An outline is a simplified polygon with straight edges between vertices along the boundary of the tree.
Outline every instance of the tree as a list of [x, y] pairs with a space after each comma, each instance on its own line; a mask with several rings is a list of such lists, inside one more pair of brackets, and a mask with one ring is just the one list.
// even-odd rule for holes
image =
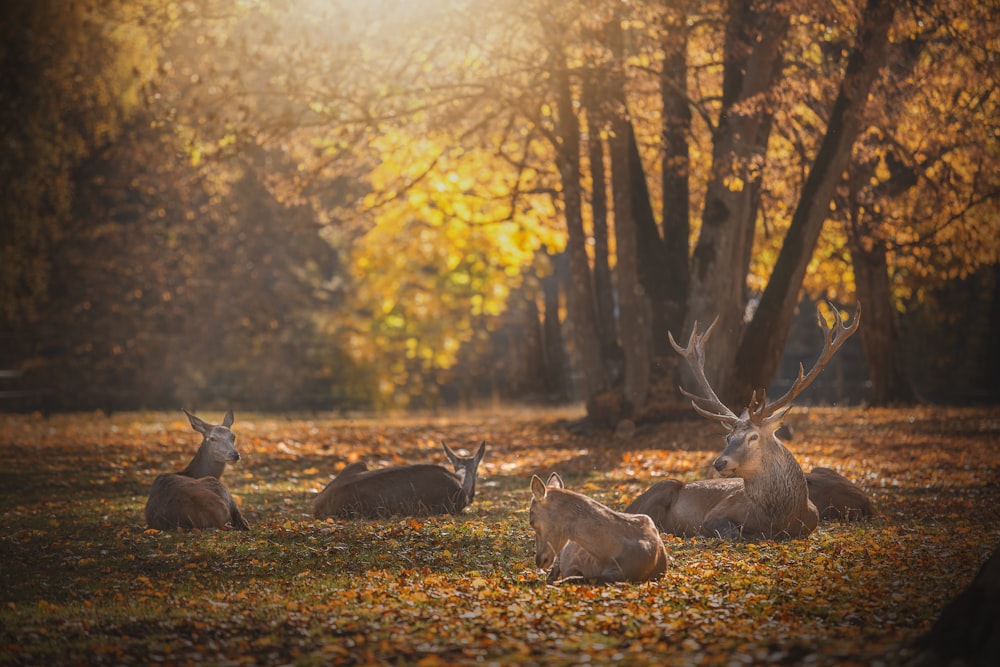
[[[870, 129], [861, 140], [839, 208], [845, 212], [842, 222], [847, 230], [859, 298], [865, 299], [868, 323], [862, 332], [871, 378], [871, 404], [913, 403], [918, 397], [910, 381], [899, 320], [935, 290], [929, 284], [968, 276], [1000, 261], [996, 200], [997, 151], [985, 135], [996, 112], [996, 88], [988, 45], [997, 27], [971, 7], [957, 11], [943, 3], [916, 7], [897, 22], [899, 37], [891, 49], [888, 74], [881, 82], [879, 96], [887, 102], [874, 111]], [[974, 328], [968, 332], [970, 343], [980, 337]]]
[[[723, 318], [712, 345], [710, 376], [738, 401], [769, 382], [799, 292], [849, 305], [856, 289], [863, 298], [876, 401], [905, 395], [900, 357], [892, 367], [875, 365], [907, 334], [905, 316], [940, 284], [996, 264], [996, 144], [988, 135], [997, 104], [990, 67], [995, 29], [986, 11], [930, 2], [891, 10], [885, 3], [765, 6], [745, 0], [682, 4], [459, 0], [446, 8], [397, 2], [269, 5], [218, 0], [159, 8], [125, 0], [98, 8], [86, 2], [42, 30], [3, 29], [21, 48], [2, 52], [5, 83], [23, 88], [40, 71], [79, 111], [47, 109], [54, 97], [34, 90], [0, 116], [11, 127], [20, 112], [44, 111], [13, 131], [15, 155], [0, 168], [25, 195], [2, 204], [17, 224], [4, 228], [2, 277], [8, 325], [40, 303], [46, 290], [71, 310], [89, 301], [93, 325], [72, 333], [98, 351], [82, 367], [101, 368], [106, 386], [140, 384], [139, 368], [155, 368], [169, 337], [187, 340], [182, 321], [209, 310], [240, 315], [217, 336], [205, 329], [192, 350], [164, 353], [192, 396], [215, 381], [234, 357], [285, 387], [320, 354], [325, 383], [339, 364], [363, 397], [409, 405], [447, 399], [464, 365], [480, 360], [496, 387], [503, 372], [529, 363], [490, 351], [516, 325], [546, 350], [545, 365], [557, 370], [563, 352], [570, 352], [583, 399], [612, 424], [624, 417], [657, 418], [675, 401], [674, 354], [666, 344], [668, 330], [682, 338], [691, 321]], [[211, 239], [248, 270], [200, 266]], [[56, 50], [30, 49], [36, 34], [50, 40], [73, 28]], [[55, 11], [45, 3], [17, 15], [43, 21]], [[97, 270], [100, 263], [122, 270], [118, 285]], [[183, 297], [164, 276], [187, 275]], [[164, 338], [151, 337], [143, 322], [158, 323]], [[289, 352], [303, 340], [314, 351], [305, 356]], [[226, 288], [215, 297], [198, 280]], [[137, 230], [138, 237], [114, 238], [121, 229]], [[172, 256], [182, 246], [195, 264]]]
[[730, 388], [725, 394], [732, 396], [744, 396], [755, 388], [766, 387], [778, 364], [803, 279], [821, 229], [829, 214], [830, 203], [850, 159], [852, 146], [863, 128], [865, 107], [872, 87], [883, 63], [894, 14], [893, 3], [876, 0], [869, 0], [860, 25], [859, 41], [848, 62], [838, 96], [832, 108], [823, 140], [812, 164], [775, 266], [756, 311], [741, 341]]
[[629, 114], [625, 85], [625, 48], [621, 29], [622, 17], [615, 12], [609, 28], [613, 67], [609, 92], [617, 103], [613, 110], [611, 149], [612, 177], [614, 197], [614, 214], [617, 256], [626, 260], [618, 262], [618, 283], [619, 329], [624, 355], [625, 369], [622, 391], [622, 408], [620, 418], [632, 420], [636, 410], [644, 406], [649, 389], [651, 354], [649, 311], [650, 305], [638, 274], [638, 235], [633, 206], [633, 184], [636, 179], [643, 179], [642, 173], [632, 177], [632, 152], [634, 141]]
[[34, 320], [51, 284], [49, 252], [70, 209], [73, 195], [72, 171], [86, 155], [115, 137], [121, 126], [142, 101], [142, 90], [154, 74], [158, 47], [152, 39], [157, 15], [143, 2], [77, 2], [69, 6], [57, 0], [14, 4], [7, 7], [0, 33], [0, 89], [6, 102], [0, 106], [0, 132], [6, 141], [0, 161], [0, 180], [8, 190], [0, 205], [0, 297], [0, 327], [9, 328]]
[[713, 134], [712, 164], [697, 244], [693, 253], [686, 330], [696, 321], [709, 324], [716, 316], [720, 320], [713, 338], [713, 354], [706, 362], [706, 374], [715, 386], [723, 387], [736, 357], [746, 301], [746, 281], [756, 220], [761, 176], [771, 124], [768, 99], [781, 75], [781, 48], [789, 28], [789, 16], [786, 8], [779, 6], [760, 8], [748, 0], [731, 2], [727, 12], [720, 118]]

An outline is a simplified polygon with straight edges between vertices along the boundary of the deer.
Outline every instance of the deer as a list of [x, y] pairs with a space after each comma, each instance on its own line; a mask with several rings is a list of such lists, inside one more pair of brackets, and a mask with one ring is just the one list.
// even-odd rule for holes
[[815, 467], [806, 475], [809, 497], [819, 512], [820, 520], [829, 521], [837, 520], [856, 521], [872, 516], [874, 512], [873, 504], [863, 490], [838, 472], [826, 467]]
[[441, 444], [455, 471], [433, 464], [413, 464], [369, 470], [363, 462], [356, 462], [347, 466], [318, 494], [313, 503], [313, 514], [316, 519], [337, 518], [380, 519], [395, 515], [422, 516], [459, 513], [473, 501], [478, 474], [478, 467], [486, 451], [486, 442], [483, 441], [475, 454], [470, 457], [458, 456], [445, 442]]
[[230, 493], [220, 480], [227, 463], [239, 461], [241, 457], [235, 446], [235, 435], [230, 429], [235, 417], [230, 409], [220, 425], [212, 425], [184, 410], [193, 429], [202, 435], [202, 441], [194, 457], [184, 469], [176, 473], [163, 473], [155, 477], [145, 509], [145, 517], [149, 527], [160, 530], [187, 529], [222, 529], [228, 526], [241, 530], [248, 530], [249, 526]]
[[668, 332], [671, 347], [687, 362], [700, 394], [679, 388], [698, 414], [727, 427], [726, 446], [712, 465], [722, 477], [688, 482], [672, 479], [658, 482], [637, 498], [626, 508], [626, 512], [648, 514], [662, 532], [682, 536], [704, 536], [735, 540], [780, 540], [806, 537], [816, 529], [820, 515], [810, 499], [806, 475], [793, 455], [776, 434], [795, 399], [812, 383], [837, 351], [860, 326], [860, 304], [851, 322], [845, 323], [837, 310], [833, 308], [835, 323], [830, 327], [820, 312], [818, 318], [824, 341], [820, 355], [807, 374], [800, 363], [797, 377], [787, 392], [775, 401], [768, 402], [765, 391], [754, 392], [747, 408], [738, 416], [720, 400], [705, 375], [705, 347], [719, 318], [701, 335], [695, 322], [687, 347], [681, 347]]
[[532, 496], [529, 511], [529, 522], [536, 536], [535, 562], [538, 569], [550, 569], [547, 578], [548, 583], [582, 580], [600, 584], [616, 582], [641, 582], [656, 579], [666, 571], [667, 556], [660, 534], [649, 515], [618, 512], [580, 493], [566, 489], [558, 473], [552, 473], [544, 484], [538, 475], [533, 475], [530, 485]]

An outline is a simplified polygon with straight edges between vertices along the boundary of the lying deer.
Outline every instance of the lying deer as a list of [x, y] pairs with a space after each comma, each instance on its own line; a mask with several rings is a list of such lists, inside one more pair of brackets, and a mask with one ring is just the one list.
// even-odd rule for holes
[[839, 473], [829, 468], [816, 467], [806, 475], [809, 498], [816, 507], [821, 520], [840, 520], [851, 521], [858, 520], [871, 516], [874, 512], [873, 504], [864, 491]]
[[641, 582], [657, 578], [666, 571], [666, 553], [659, 532], [649, 516], [617, 512], [582, 494], [565, 489], [559, 474], [552, 473], [546, 484], [537, 476], [533, 476], [531, 482], [532, 499], [530, 504], [529, 521], [536, 534], [536, 565], [541, 569], [552, 567], [547, 578], [549, 582], [578, 578], [599, 583], [623, 581]]
[[474, 498], [479, 465], [485, 453], [486, 445], [485, 440], [472, 457], [460, 457], [442, 441], [444, 451], [454, 467], [454, 472], [434, 464], [416, 464], [369, 470], [363, 462], [357, 462], [348, 466], [319, 493], [313, 504], [314, 518], [321, 519], [329, 517], [352, 518], [383, 518], [394, 515], [430, 515], [461, 512]]
[[648, 514], [662, 532], [685, 536], [717, 536], [729, 539], [787, 539], [807, 536], [817, 527], [819, 517], [816, 507], [810, 500], [805, 474], [792, 454], [775, 434], [795, 398], [810, 385], [844, 342], [859, 328], [860, 305], [852, 322], [846, 326], [835, 308], [835, 328], [829, 327], [821, 315], [818, 320], [824, 336], [823, 350], [808, 374], [801, 365], [797, 379], [786, 393], [773, 403], [768, 402], [764, 393], [754, 393], [749, 406], [738, 416], [721, 402], [705, 376], [705, 347], [715, 323], [702, 335], [698, 335], [696, 322], [686, 349], [679, 346], [670, 334], [670, 343], [687, 363], [701, 392], [697, 395], [681, 389], [699, 415], [724, 424], [729, 430], [726, 447], [712, 465], [724, 477], [686, 483], [672, 479], [659, 482], [633, 501], [625, 511]]
[[169, 530], [178, 528], [199, 529], [220, 529], [230, 525], [235, 529], [248, 530], [249, 526], [231, 495], [220, 480], [227, 463], [240, 460], [240, 455], [235, 447], [235, 436], [229, 428], [235, 420], [232, 411], [227, 412], [221, 425], [211, 425], [184, 410], [192, 427], [203, 436], [200, 447], [187, 467], [177, 473], [162, 473], [154, 480], [145, 509], [146, 521], [150, 528]]

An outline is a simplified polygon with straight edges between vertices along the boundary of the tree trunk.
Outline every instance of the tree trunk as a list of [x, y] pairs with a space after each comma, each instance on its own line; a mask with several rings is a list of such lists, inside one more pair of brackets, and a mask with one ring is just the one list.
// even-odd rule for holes
[[543, 346], [547, 393], [555, 400], [560, 401], [570, 399], [568, 365], [565, 352], [564, 338], [560, 318], [560, 287], [568, 282], [566, 279], [568, 271], [566, 253], [560, 253], [554, 256], [550, 255], [550, 260], [553, 266], [553, 274], [543, 278], [544, 309], [543, 318]]
[[612, 121], [611, 157], [616, 249], [617, 290], [619, 313], [619, 327], [625, 364], [620, 419], [630, 419], [644, 407], [649, 387], [650, 363], [650, 331], [648, 298], [640, 281], [638, 267], [639, 244], [637, 239], [636, 216], [641, 216], [652, 229], [658, 244], [659, 240], [655, 227], [643, 170], [634, 137], [626, 99], [624, 73], [625, 52], [620, 20], [615, 20], [609, 26], [609, 44], [615, 57], [615, 67], [611, 74], [609, 90], [614, 101]]
[[757, 13], [751, 8], [752, 0], [735, 0], [732, 4], [727, 26], [723, 88], [723, 111], [714, 141], [712, 176], [708, 185], [700, 235], [692, 258], [691, 283], [685, 332], [673, 332], [685, 339], [696, 320], [703, 331], [717, 316], [720, 321], [713, 335], [711, 353], [706, 360], [706, 373], [713, 386], [724, 386], [732, 367], [742, 329], [746, 300], [746, 278], [757, 213], [759, 185], [766, 148], [770, 114], [764, 101], [767, 93], [780, 75], [781, 47], [789, 26], [789, 17], [776, 10]]
[[[670, 311], [668, 302], [670, 283], [670, 267], [666, 251], [653, 210], [644, 167], [630, 120], [626, 119], [622, 124], [616, 123], [616, 132], [626, 132], [625, 144], [630, 193], [631, 224], [635, 238], [631, 244], [635, 251], [637, 277], [650, 303], [654, 328], [664, 329], [667, 325], [667, 317]], [[664, 333], [663, 341], [653, 340], [653, 348], [664, 353], [670, 349]]]
[[662, 216], [665, 274], [664, 293], [662, 300], [662, 314], [653, 321], [654, 351], [658, 356], [673, 354], [668, 342], [667, 333], [673, 331], [678, 337], [683, 326], [690, 282], [689, 251], [690, 228], [689, 157], [688, 137], [690, 133], [692, 116], [688, 101], [686, 52], [687, 48], [686, 8], [683, 2], [673, 10], [667, 7], [665, 18], [664, 60], [661, 77], [661, 91], [664, 153], [662, 159]]
[[630, 161], [629, 121], [626, 117], [615, 120], [615, 137], [612, 141], [612, 160], [614, 203], [614, 214], [617, 249], [617, 274], [619, 321], [625, 364], [625, 370], [622, 394], [622, 418], [630, 419], [644, 407], [649, 386], [650, 368], [650, 325], [647, 313], [649, 309], [648, 299], [639, 280], [636, 257], [637, 251], [636, 227], [632, 212], [632, 195]]
[[777, 261], [756, 313], [741, 342], [733, 376], [725, 391], [725, 396], [748, 396], [753, 389], [767, 387], [778, 365], [804, 276], [824, 222], [829, 214], [829, 205], [836, 187], [840, 182], [851, 157], [851, 148], [863, 125], [863, 115], [869, 92], [884, 61], [889, 29], [894, 15], [893, 3], [883, 0], [869, 0], [862, 19], [858, 44], [850, 56], [837, 98], [833, 106], [825, 135], [806, 181]]
[[917, 397], [906, 375], [901, 342], [892, 299], [885, 248], [877, 244], [870, 250], [864, 250], [857, 239], [851, 239], [851, 255], [857, 289], [857, 297], [863, 308], [863, 322], [860, 333], [871, 384], [870, 405], [883, 406], [894, 404], [911, 404], [917, 401]]
[[588, 120], [590, 120], [588, 149], [592, 184], [591, 203], [593, 223], [594, 255], [594, 286], [602, 354], [611, 383], [615, 380], [614, 364], [621, 356], [615, 314], [614, 293], [610, 265], [607, 192], [604, 165], [604, 144], [598, 131], [598, 113], [588, 106]]
[[[649, 296], [651, 307], [651, 369], [649, 397], [644, 411], [636, 421], [665, 419], [689, 409], [686, 402], [678, 401], [678, 358], [669, 344], [668, 333], [673, 332], [678, 338], [683, 327], [690, 284], [690, 249], [689, 138], [692, 117], [687, 90], [687, 8], [683, 2], [664, 8], [662, 49], [664, 56], [660, 79], [662, 110], [663, 152], [661, 157], [662, 219], [662, 238], [650, 210], [649, 223], [641, 216], [636, 216], [639, 251], [639, 277]], [[641, 164], [636, 146], [633, 164]], [[639, 181], [633, 170], [633, 181]]]
[[[504, 363], [505, 370], [500, 394], [506, 397], [519, 396], [527, 396], [542, 397], [547, 395], [548, 375], [546, 371], [546, 356], [544, 330], [542, 318], [537, 301], [538, 292], [534, 289], [529, 290], [523, 287], [519, 291], [521, 295], [520, 303], [513, 301], [512, 306], [520, 308], [520, 321], [512, 327], [508, 337], [516, 336], [518, 332], [523, 332], [523, 337], [516, 346], [505, 340], [505, 355], [510, 361]], [[500, 364], [494, 363], [494, 369]]]
[[590, 267], [586, 249], [587, 240], [583, 226], [582, 208], [579, 123], [575, 113], [569, 78], [565, 62], [555, 70], [557, 92], [558, 130], [557, 162], [562, 186], [564, 209], [567, 227], [567, 254], [569, 259], [570, 281], [568, 308], [585, 396], [590, 399], [606, 388], [607, 382], [600, 347]]

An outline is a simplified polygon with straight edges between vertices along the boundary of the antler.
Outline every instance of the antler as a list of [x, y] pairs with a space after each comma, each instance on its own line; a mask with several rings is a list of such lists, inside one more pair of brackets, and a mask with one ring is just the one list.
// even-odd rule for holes
[[809, 372], [805, 373], [801, 363], [797, 378], [787, 392], [773, 403], [768, 404], [765, 393], [762, 389], [759, 399], [755, 391], [749, 407], [750, 420], [758, 425], [784, 409], [781, 416], [789, 409], [792, 401], [812, 383], [837, 351], [848, 338], [858, 330], [860, 323], [861, 307], [859, 302], [852, 320], [847, 325], [843, 321], [837, 308], [829, 304], [834, 316], [835, 322], [832, 327], [828, 326], [821, 312], [817, 309], [817, 319], [824, 336], [824, 345], [819, 357]]
[[[681, 386], [680, 390], [685, 397], [689, 398], [695, 411], [704, 417], [732, 426], [739, 422], [739, 417], [723, 404], [714, 391], [706, 377], [704, 368], [705, 362], [704, 346], [720, 318], [716, 317], [712, 324], [702, 335], [698, 335], [698, 324], [696, 320], [686, 348], [680, 347], [673, 337], [672, 333], [668, 332], [668, 338], [673, 348], [685, 359], [701, 390], [706, 395], [700, 396], [690, 393]], [[706, 403], [708, 409], [701, 407], [698, 402]]]

